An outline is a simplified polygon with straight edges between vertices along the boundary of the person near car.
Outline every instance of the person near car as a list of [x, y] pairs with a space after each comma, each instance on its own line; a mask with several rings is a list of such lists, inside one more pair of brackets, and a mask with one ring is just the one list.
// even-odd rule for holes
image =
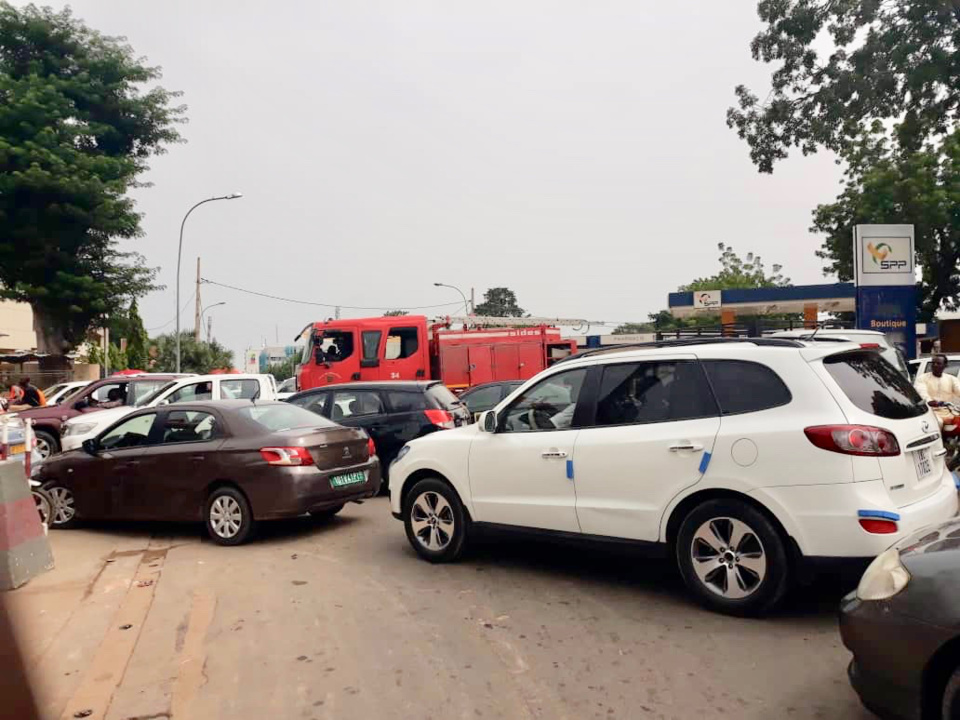
[[18, 384], [20, 395], [19, 399], [12, 402], [10, 407], [11, 411], [19, 411], [37, 407], [41, 407], [45, 405], [45, 399], [39, 389], [31, 383], [29, 377], [22, 377]]
[[924, 401], [932, 407], [942, 426], [944, 420], [952, 415], [950, 411], [943, 407], [944, 403], [960, 404], [960, 379], [953, 375], [944, 372], [947, 364], [946, 355], [938, 354], [931, 361], [931, 372], [920, 375], [915, 382], [915, 387]]
[[111, 388], [108, 393], [106, 401], [99, 404], [98, 407], [101, 409], [109, 409], [122, 406], [124, 405], [124, 392], [119, 388]]

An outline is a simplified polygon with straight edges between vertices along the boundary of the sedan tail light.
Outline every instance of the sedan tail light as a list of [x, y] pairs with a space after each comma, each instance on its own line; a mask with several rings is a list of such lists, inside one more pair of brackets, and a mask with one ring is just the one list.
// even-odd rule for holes
[[826, 425], [809, 427], [804, 430], [807, 437], [815, 446], [828, 451], [857, 456], [896, 456], [900, 454], [900, 448], [895, 436], [887, 430], [875, 427], [858, 425]]
[[449, 412], [442, 409], [428, 409], [423, 412], [428, 419], [435, 427], [446, 429], [453, 429], [455, 426], [454, 416]]
[[270, 465], [291, 466], [306, 466], [313, 465], [314, 461], [308, 450], [303, 447], [267, 447], [260, 450], [262, 456]]

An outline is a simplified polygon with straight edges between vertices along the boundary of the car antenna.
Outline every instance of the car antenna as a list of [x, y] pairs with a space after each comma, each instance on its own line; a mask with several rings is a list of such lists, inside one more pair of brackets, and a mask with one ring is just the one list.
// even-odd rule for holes
[[814, 331], [807, 339], [809, 341], [813, 341], [815, 338], [815, 336], [821, 327], [823, 325], [819, 322], [818, 322]]

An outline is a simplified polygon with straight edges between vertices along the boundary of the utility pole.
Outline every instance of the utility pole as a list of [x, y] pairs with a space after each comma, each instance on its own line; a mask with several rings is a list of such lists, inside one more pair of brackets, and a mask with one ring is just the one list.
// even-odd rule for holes
[[209, 315], [207, 323], [207, 335], [206, 337], [207, 343], [210, 343], [212, 336], [212, 315]]
[[197, 260], [196, 291], [195, 289], [195, 325], [194, 338], [195, 342], [200, 342], [201, 324], [201, 305], [200, 282], [201, 277], [200, 272], [200, 258], [198, 255]]
[[471, 286], [470, 293], [470, 314], [473, 315], [475, 314], [475, 289]]
[[339, 320], [341, 316], [341, 310], [340, 306], [336, 306], [335, 309], [335, 319]]

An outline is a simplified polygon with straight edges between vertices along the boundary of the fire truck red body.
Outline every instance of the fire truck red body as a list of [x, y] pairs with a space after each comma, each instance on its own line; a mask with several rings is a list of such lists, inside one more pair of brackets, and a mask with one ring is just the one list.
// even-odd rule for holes
[[305, 328], [300, 337], [307, 341], [297, 372], [299, 390], [327, 385], [355, 381], [439, 379], [454, 391], [496, 380], [529, 379], [556, 361], [576, 352], [576, 341], [562, 339], [557, 328], [541, 325], [530, 327], [499, 327], [458, 330], [449, 329], [449, 323], [429, 325], [423, 315], [320, 321]]

